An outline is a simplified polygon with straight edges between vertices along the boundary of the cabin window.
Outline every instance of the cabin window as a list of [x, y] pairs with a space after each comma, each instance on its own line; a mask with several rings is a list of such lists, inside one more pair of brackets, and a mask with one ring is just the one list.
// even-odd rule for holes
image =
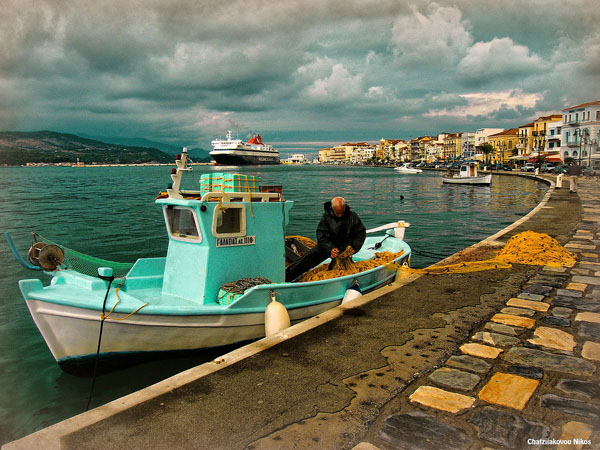
[[246, 222], [245, 209], [244, 205], [228, 205], [230, 206], [221, 208], [219, 207], [215, 208], [213, 216], [213, 235], [216, 237], [240, 237], [246, 235]]
[[202, 236], [198, 225], [198, 221], [194, 210], [191, 208], [168, 205], [164, 209], [165, 219], [169, 233], [174, 239], [186, 241], [202, 241]]

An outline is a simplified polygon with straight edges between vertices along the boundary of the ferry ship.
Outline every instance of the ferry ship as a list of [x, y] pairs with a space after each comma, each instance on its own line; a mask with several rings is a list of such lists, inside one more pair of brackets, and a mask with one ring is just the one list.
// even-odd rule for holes
[[213, 149], [209, 155], [215, 160], [218, 165], [255, 165], [280, 164], [279, 152], [271, 146], [263, 143], [260, 134], [254, 135], [249, 141], [245, 143], [240, 139], [232, 139], [231, 131], [227, 131], [226, 139], [216, 139], [211, 142]]

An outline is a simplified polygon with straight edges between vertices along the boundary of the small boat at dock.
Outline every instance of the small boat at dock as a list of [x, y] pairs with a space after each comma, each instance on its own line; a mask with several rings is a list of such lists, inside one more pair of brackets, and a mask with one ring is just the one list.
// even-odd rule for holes
[[455, 176], [442, 176], [442, 182], [446, 184], [459, 184], [482, 185], [491, 185], [492, 174], [483, 175], [479, 175], [477, 163], [472, 162], [468, 162], [462, 164], [457, 175]]
[[363, 247], [353, 257], [356, 262], [375, 260], [382, 251], [395, 256], [388, 263], [360, 272], [334, 278], [307, 282], [285, 282], [287, 243], [285, 230], [294, 201], [284, 199], [281, 186], [262, 186], [254, 176], [213, 172], [200, 176], [200, 190], [180, 190], [182, 176], [189, 169], [187, 152], [183, 151], [171, 173], [172, 186], [154, 200], [162, 210], [169, 242], [165, 257], [139, 258], [134, 264], [112, 262], [79, 253], [47, 240], [35, 238], [26, 258], [19, 254], [9, 233], [5, 233], [10, 248], [19, 262], [29, 269], [45, 272], [53, 278], [47, 286], [38, 278], [20, 279], [19, 287], [35, 323], [55, 359], [64, 370], [90, 362], [99, 356], [107, 358], [218, 347], [266, 336], [269, 326], [267, 312], [271, 304], [278, 303], [283, 306], [293, 324], [319, 314], [340, 304], [347, 291], [358, 285], [362, 293], [376, 289], [394, 280], [397, 266], [390, 264], [408, 265], [411, 255], [411, 248], [403, 239], [406, 223], [400, 221], [370, 229]]
[[400, 166], [396, 167], [395, 168], [394, 170], [399, 173], [408, 174], [416, 174], [424, 172], [420, 169], [415, 167], [411, 167], [409, 163], [405, 163]]

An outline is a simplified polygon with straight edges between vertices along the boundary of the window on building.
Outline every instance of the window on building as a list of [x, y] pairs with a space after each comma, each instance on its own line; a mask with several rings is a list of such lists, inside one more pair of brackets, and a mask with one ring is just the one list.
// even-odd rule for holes
[[597, 111], [596, 112], [596, 121], [600, 120], [600, 110], [599, 110]]

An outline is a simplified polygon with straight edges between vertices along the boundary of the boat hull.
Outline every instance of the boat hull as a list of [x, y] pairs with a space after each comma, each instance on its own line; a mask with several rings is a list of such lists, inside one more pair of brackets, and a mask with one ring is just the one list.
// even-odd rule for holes
[[[284, 283], [261, 285], [249, 289], [240, 298], [225, 306], [215, 304], [210, 307], [199, 305], [196, 312], [190, 310], [167, 313], [148, 313], [146, 308], [132, 315], [128, 311], [116, 309], [104, 322], [100, 354], [103, 358], [143, 353], [186, 351], [218, 347], [259, 338], [265, 335], [265, 310], [270, 300], [271, 289], [277, 291], [277, 300], [285, 306], [293, 323], [307, 319], [339, 305], [346, 291], [356, 279], [364, 293], [392, 282], [396, 274], [395, 269], [384, 265], [360, 273], [332, 279], [301, 283]], [[97, 292], [94, 298], [83, 291], [78, 291], [77, 296], [84, 296], [90, 303], [90, 307], [72, 306], [71, 301], [65, 299], [66, 292], [62, 283], [58, 283], [56, 297], [51, 293], [54, 286], [43, 288], [39, 280], [24, 280], [19, 284], [33, 319], [55, 359], [63, 367], [78, 360], [87, 360], [96, 354], [101, 323], [101, 303]], [[410, 259], [410, 249], [406, 245], [407, 252], [395, 261], [400, 264]], [[108, 298], [107, 310], [113, 306], [116, 297], [114, 291]], [[152, 294], [145, 290], [144, 295], [150, 299]], [[121, 299], [132, 295], [122, 292]]]
[[489, 174], [484, 176], [470, 177], [442, 177], [442, 182], [446, 184], [457, 184], [480, 185], [490, 185], [492, 176], [493, 175]]
[[260, 154], [245, 154], [234, 152], [213, 151], [209, 154], [215, 161], [217, 165], [233, 165], [237, 166], [244, 165], [275, 165], [280, 164], [280, 159], [278, 155]]

